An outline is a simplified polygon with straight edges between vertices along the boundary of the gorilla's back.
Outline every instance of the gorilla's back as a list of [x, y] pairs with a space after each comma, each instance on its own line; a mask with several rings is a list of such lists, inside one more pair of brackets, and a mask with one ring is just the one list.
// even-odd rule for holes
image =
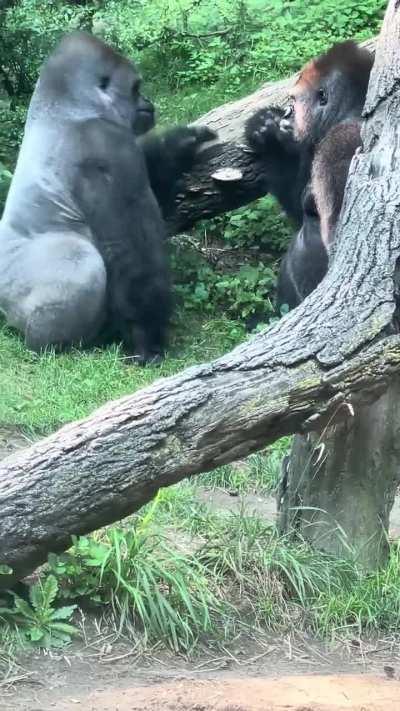
[[[70, 125], [63, 126], [47, 121], [34, 121], [25, 133], [13, 178], [7, 198], [0, 226], [0, 242], [10, 236], [10, 230], [25, 239], [49, 230], [65, 230], [69, 222], [74, 232], [80, 232], [79, 224], [82, 220], [72, 196], [72, 185], [75, 167], [78, 162], [76, 158], [72, 161], [73, 152], [71, 143], [72, 139]], [[8, 229], [2, 229], [3, 224]]]

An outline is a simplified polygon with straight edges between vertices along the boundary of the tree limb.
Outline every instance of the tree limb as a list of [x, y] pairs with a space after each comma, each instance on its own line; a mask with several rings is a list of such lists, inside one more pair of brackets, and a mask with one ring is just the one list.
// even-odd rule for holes
[[[213, 363], [192, 368], [177, 376], [161, 380], [133, 395], [105, 405], [85, 420], [65, 426], [55, 434], [2, 461], [0, 465], [0, 564], [9, 564], [18, 580], [46, 560], [48, 552], [59, 552], [70, 546], [72, 534], [81, 535], [125, 517], [153, 498], [159, 487], [173, 484], [189, 475], [209, 470], [258, 450], [281, 435], [314, 429], [342, 407], [344, 416], [350, 414], [349, 402], [355, 409], [360, 399], [377, 397], [392, 374], [400, 369], [400, 339], [396, 336], [385, 339], [349, 361], [338, 364], [328, 371], [315, 360], [293, 363], [290, 367], [269, 357], [269, 345], [284, 335], [278, 332], [273, 339], [264, 335]], [[0, 576], [0, 586], [10, 586], [11, 576]]]

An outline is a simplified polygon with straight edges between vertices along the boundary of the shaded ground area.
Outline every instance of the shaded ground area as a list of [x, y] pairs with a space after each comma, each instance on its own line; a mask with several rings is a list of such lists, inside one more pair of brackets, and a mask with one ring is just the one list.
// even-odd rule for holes
[[[89, 711], [126, 711], [135, 709], [166, 709], [200, 711], [246, 711], [295, 709], [299, 711], [336, 711], [341, 708], [368, 711], [400, 711], [400, 685], [396, 681], [400, 667], [399, 647], [395, 639], [367, 643], [357, 640], [323, 644], [304, 635], [297, 638], [292, 635], [285, 637], [243, 635], [227, 648], [199, 648], [198, 657], [190, 659], [167, 652], [158, 645], [144, 653], [131, 643], [120, 638], [104, 624], [82, 621], [82, 640], [61, 651], [30, 653], [20, 660], [20, 667], [13, 670], [7, 681], [0, 684], [0, 711], [62, 711], [75, 709]], [[340, 682], [352, 675], [350, 685], [355, 684], [359, 698], [350, 694]], [[282, 692], [289, 694], [280, 706], [266, 705], [280, 699], [277, 690], [278, 678], [282, 683]], [[366, 682], [371, 676], [380, 678], [372, 682], [375, 696], [366, 691]], [[316, 683], [316, 697], [305, 696], [301, 686], [313, 689]], [[325, 705], [334, 699], [333, 686], [341, 705]], [[304, 677], [303, 681], [289, 681], [293, 677]], [[326, 681], [313, 681], [326, 676]], [[332, 687], [327, 682], [333, 677]]]
[[[203, 489], [199, 493], [200, 500], [206, 503], [214, 510], [230, 510], [238, 512], [243, 504], [249, 514], [253, 512], [262, 518], [272, 521], [276, 519], [276, 502], [275, 497], [268, 495], [247, 494], [240, 496], [232, 496], [228, 493], [222, 490]], [[400, 495], [398, 495], [395, 500], [390, 516], [390, 538], [395, 539], [400, 538]]]

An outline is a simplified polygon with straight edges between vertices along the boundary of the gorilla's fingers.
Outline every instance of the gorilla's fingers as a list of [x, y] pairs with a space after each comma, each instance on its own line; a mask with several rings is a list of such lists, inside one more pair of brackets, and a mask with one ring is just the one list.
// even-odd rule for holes
[[218, 136], [217, 132], [213, 130], [206, 126], [195, 126], [191, 128], [195, 133], [196, 139], [198, 143], [202, 143], [210, 141], [215, 140]]

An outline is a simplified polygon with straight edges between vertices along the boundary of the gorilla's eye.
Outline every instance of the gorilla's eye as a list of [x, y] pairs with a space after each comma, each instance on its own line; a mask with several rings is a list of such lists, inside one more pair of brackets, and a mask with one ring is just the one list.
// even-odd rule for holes
[[106, 90], [109, 85], [110, 81], [110, 77], [108, 76], [103, 76], [100, 78], [99, 85], [100, 89], [104, 91]]
[[292, 117], [294, 110], [293, 100], [288, 107], [286, 109], [283, 115], [283, 118], [288, 119]]
[[322, 106], [326, 105], [328, 102], [328, 97], [327, 93], [325, 89], [319, 89], [317, 93], [317, 96], [319, 104]]

